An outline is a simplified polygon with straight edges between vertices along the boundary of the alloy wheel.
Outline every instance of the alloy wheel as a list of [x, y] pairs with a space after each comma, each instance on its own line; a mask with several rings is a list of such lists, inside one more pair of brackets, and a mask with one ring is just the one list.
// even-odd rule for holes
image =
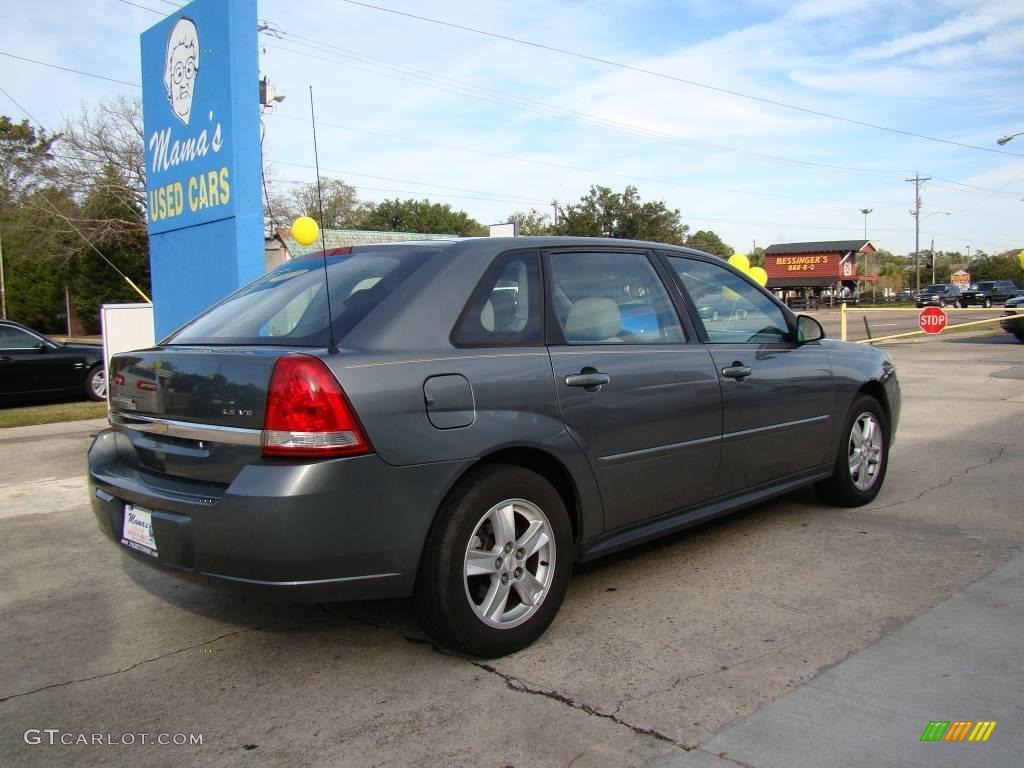
[[464, 580], [466, 596], [476, 616], [487, 625], [502, 629], [508, 629], [524, 623], [537, 611], [550, 590], [555, 568], [555, 540], [550, 523], [541, 509], [530, 501], [517, 498], [502, 501], [490, 508], [479, 520], [469, 541], [464, 558]]
[[865, 491], [872, 487], [878, 478], [882, 459], [883, 444], [881, 427], [875, 416], [869, 412], [863, 412], [854, 420], [849, 439], [848, 454], [848, 463], [851, 479], [857, 489]]
[[91, 390], [98, 399], [106, 399], [107, 395], [107, 379], [105, 370], [101, 368], [92, 375], [90, 382]]

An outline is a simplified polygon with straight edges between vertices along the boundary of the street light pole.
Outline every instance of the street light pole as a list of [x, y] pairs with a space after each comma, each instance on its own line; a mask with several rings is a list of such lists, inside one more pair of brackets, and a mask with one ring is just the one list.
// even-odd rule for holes
[[997, 144], [1001, 146], [1005, 145], [1013, 139], [1018, 136], [1024, 135], [1024, 131], [1020, 133], [1006, 135], [998, 139], [997, 140]]
[[[860, 211], [864, 217], [864, 237], [865, 243], [868, 239], [867, 228], [867, 216], [874, 210], [870, 208], [861, 208]], [[864, 271], [866, 277], [869, 270], [869, 254], [865, 252], [864, 261]], [[874, 283], [872, 294], [874, 295]]]
[[867, 223], [867, 218], [868, 214], [872, 213], [874, 209], [868, 208], [863, 208], [859, 210], [864, 216], [864, 238], [865, 242], [868, 238]]

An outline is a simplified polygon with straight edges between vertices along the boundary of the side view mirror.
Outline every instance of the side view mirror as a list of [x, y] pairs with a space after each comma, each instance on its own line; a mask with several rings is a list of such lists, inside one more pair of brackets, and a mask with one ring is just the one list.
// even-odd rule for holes
[[813, 317], [806, 315], [797, 315], [797, 339], [798, 343], [806, 343], [820, 340], [825, 338], [825, 332], [821, 324]]
[[35, 345], [35, 349], [40, 353], [44, 353], [48, 351], [48, 348], [46, 344], [42, 342], [40, 342]]

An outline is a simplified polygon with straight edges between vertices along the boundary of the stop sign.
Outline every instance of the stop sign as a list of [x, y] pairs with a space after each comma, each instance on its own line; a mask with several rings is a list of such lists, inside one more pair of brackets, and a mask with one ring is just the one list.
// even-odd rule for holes
[[926, 334], [938, 334], [946, 327], [947, 321], [947, 315], [941, 308], [932, 306], [923, 309], [919, 316], [919, 326]]

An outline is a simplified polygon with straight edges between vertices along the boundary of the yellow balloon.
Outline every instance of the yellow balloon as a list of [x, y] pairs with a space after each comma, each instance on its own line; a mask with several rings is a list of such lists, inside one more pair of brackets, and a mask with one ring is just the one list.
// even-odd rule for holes
[[748, 275], [757, 283], [762, 286], [765, 286], [767, 282], [768, 276], [765, 270], [762, 267], [754, 266], [748, 270]]
[[291, 230], [292, 237], [301, 245], [306, 246], [310, 245], [316, 241], [319, 233], [319, 229], [315, 220], [308, 216], [301, 216], [294, 221]]
[[1024, 268], [1024, 249], [1023, 249], [1019, 252], [1018, 256], [1018, 260], [1019, 262], [1021, 267]]
[[731, 289], [724, 286], [721, 290], [721, 295], [728, 300], [735, 301], [739, 299], [741, 296]]
[[736, 253], [731, 256], [728, 260], [728, 263], [742, 272], [747, 272], [750, 267], [750, 263], [748, 257], [742, 254]]

